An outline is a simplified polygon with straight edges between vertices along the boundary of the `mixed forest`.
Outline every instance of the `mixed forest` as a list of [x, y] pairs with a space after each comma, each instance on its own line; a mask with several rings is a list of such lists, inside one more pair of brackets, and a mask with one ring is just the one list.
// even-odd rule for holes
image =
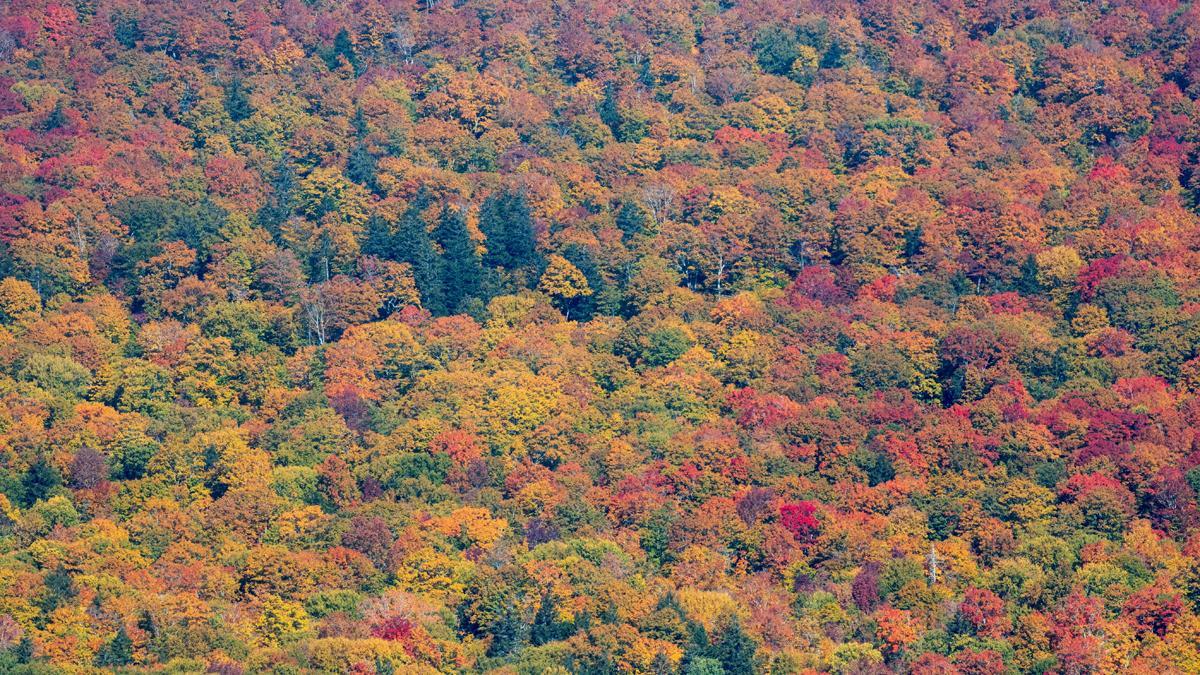
[[0, 3], [0, 673], [671, 675], [1200, 673], [1200, 7], [1176, 0], [6, 0]]

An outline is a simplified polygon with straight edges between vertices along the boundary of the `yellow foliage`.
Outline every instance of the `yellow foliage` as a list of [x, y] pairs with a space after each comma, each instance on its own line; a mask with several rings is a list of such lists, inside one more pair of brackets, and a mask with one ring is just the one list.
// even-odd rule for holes
[[337, 637], [317, 639], [305, 644], [304, 649], [309, 661], [313, 667], [323, 672], [350, 672], [355, 665], [363, 663], [375, 663], [380, 660], [389, 661], [397, 671], [415, 675], [432, 674], [440, 672], [428, 665], [414, 663], [406, 651], [402, 643], [377, 638], [357, 639]]
[[285, 512], [278, 517], [277, 524], [280, 537], [288, 541], [300, 540], [310, 535], [323, 524], [331, 519], [319, 506], [310, 505], [300, 508]]
[[396, 573], [397, 584], [402, 588], [415, 593], [427, 593], [442, 597], [461, 594], [465, 589], [465, 584], [474, 567], [473, 563], [457, 557], [452, 557], [427, 546], [415, 551], [403, 559]]
[[0, 280], [0, 324], [24, 324], [36, 317], [41, 308], [41, 300], [31, 284], [25, 281], [10, 277]]
[[291, 640], [300, 636], [309, 629], [309, 619], [307, 613], [300, 604], [283, 600], [273, 595], [263, 602], [260, 615], [255, 621], [254, 628], [259, 637], [264, 645], [277, 645]]
[[492, 517], [488, 509], [476, 507], [463, 507], [442, 518], [438, 518], [433, 521], [436, 529], [447, 537], [460, 537], [466, 540], [468, 544], [488, 548], [495, 544], [508, 530], [508, 521]]
[[569, 261], [558, 255], [550, 255], [548, 259], [548, 265], [538, 285], [539, 290], [549, 295], [568, 300], [578, 297], [591, 295], [592, 291], [588, 284], [587, 279], [579, 269]]
[[722, 591], [709, 591], [690, 589], [680, 589], [677, 594], [677, 599], [689, 618], [696, 620], [711, 632], [716, 629], [720, 620], [731, 614], [738, 614], [744, 609], [729, 593]]

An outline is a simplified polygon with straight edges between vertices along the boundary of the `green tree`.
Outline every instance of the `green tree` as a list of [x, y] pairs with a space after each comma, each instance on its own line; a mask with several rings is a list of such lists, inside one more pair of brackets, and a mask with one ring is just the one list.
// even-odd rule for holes
[[486, 238], [487, 251], [483, 261], [485, 265], [514, 269], [529, 266], [537, 262], [533, 224], [527, 199], [522, 192], [500, 191], [489, 196], [481, 205], [479, 217], [480, 228]]
[[240, 122], [252, 116], [254, 111], [243, 82], [240, 78], [233, 78], [226, 87], [224, 103], [226, 111], [234, 122]]
[[754, 51], [756, 59], [764, 71], [776, 75], [786, 75], [791, 72], [793, 64], [799, 55], [799, 44], [794, 33], [785, 27], [777, 26], [771, 26], [761, 30], [756, 37], [754, 43]]
[[31, 506], [38, 501], [46, 498], [63, 484], [62, 476], [56, 467], [49, 463], [44, 456], [39, 456], [26, 472], [22, 480], [22, 502], [24, 506]]
[[482, 269], [480, 256], [468, 230], [464, 214], [458, 209], [445, 206], [434, 231], [434, 238], [442, 250], [439, 266], [440, 285], [443, 293], [445, 311], [451, 313], [462, 310], [465, 301], [478, 295], [482, 278]]
[[574, 632], [574, 625], [570, 622], [561, 621], [558, 617], [557, 604], [552, 594], [548, 592], [543, 594], [541, 602], [535, 615], [533, 624], [531, 628], [531, 643], [536, 646], [565, 639]]
[[721, 664], [726, 673], [740, 673], [750, 674], [756, 672], [755, 665], [755, 658], [757, 651], [757, 646], [741, 626], [740, 621], [736, 616], [732, 616], [729, 620], [717, 641], [713, 644], [712, 651], [713, 655]]
[[103, 646], [97, 653], [94, 663], [99, 667], [116, 667], [130, 665], [133, 660], [133, 644], [123, 624], [119, 628], [114, 638]]
[[436, 315], [445, 314], [448, 310], [443, 289], [440, 263], [426, 224], [421, 214], [427, 206], [429, 197], [423, 191], [415, 198], [401, 218], [389, 248], [387, 258], [410, 264], [415, 284], [420, 294], [422, 306]]

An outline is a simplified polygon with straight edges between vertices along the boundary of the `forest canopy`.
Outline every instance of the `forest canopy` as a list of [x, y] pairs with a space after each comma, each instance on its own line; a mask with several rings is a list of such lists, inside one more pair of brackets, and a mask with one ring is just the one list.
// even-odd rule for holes
[[966, 675], [1200, 673], [1200, 7], [1175, 0], [794, 0], [353, 0], [7, 0], [0, 4], [0, 671], [7, 673], [424, 673], [708, 675], [860, 674]]

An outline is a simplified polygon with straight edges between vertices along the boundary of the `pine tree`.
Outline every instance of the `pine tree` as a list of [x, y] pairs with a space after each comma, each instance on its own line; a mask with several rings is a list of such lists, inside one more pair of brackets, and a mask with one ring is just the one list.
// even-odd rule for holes
[[125, 666], [133, 662], [133, 644], [124, 626], [122, 624], [118, 629], [116, 636], [98, 651], [95, 660], [97, 666], [102, 667]]
[[63, 602], [75, 598], [77, 593], [72, 576], [61, 564], [47, 574], [43, 581], [43, 588], [42, 593], [37, 603], [45, 614], [49, 614], [59, 607]]
[[42, 130], [47, 132], [66, 127], [69, 123], [69, 119], [66, 115], [62, 99], [60, 98], [42, 124]]
[[484, 259], [485, 265], [514, 270], [534, 264], [537, 260], [532, 218], [526, 196], [521, 192], [502, 191], [489, 196], [480, 207], [480, 228], [486, 237], [487, 252]]
[[364, 111], [361, 106], [357, 106], [354, 115], [351, 120], [351, 126], [354, 131], [356, 138], [361, 141], [365, 138], [368, 133], [368, 126]]
[[736, 615], [731, 617], [718, 640], [712, 646], [712, 656], [719, 660], [726, 673], [743, 673], [750, 674], [755, 672], [754, 663], [757, 647], [752, 640], [741, 627], [739, 620]]
[[365, 143], [359, 143], [352, 150], [346, 164], [345, 177], [374, 192], [379, 192], [379, 187], [377, 179], [377, 160], [367, 149]]
[[499, 614], [488, 630], [491, 637], [491, 642], [488, 649], [488, 656], [503, 656], [511, 653], [519, 649], [526, 644], [529, 638], [529, 626], [514, 603], [508, 602], [499, 609]]
[[293, 197], [298, 185], [298, 181], [295, 171], [289, 162], [285, 159], [280, 161], [277, 166], [271, 184], [272, 191], [267, 201], [260, 209], [256, 218], [258, 225], [276, 235], [280, 232], [278, 227], [292, 215], [293, 205]]
[[616, 214], [615, 223], [622, 232], [622, 238], [627, 241], [631, 238], [645, 232], [648, 228], [650, 218], [646, 210], [634, 201], [630, 200], [624, 202]]
[[254, 111], [241, 78], [235, 78], [226, 86], [224, 103], [227, 113], [234, 122], [240, 122], [252, 116]]
[[376, 213], [371, 215], [366, 224], [366, 232], [361, 246], [362, 254], [392, 260], [395, 253], [393, 248], [395, 233], [393, 226], [386, 218]]
[[43, 457], [39, 456], [24, 475], [22, 482], [22, 493], [24, 505], [31, 506], [38, 501], [47, 498], [56, 489], [62, 485], [62, 478], [58, 470]]
[[435, 241], [443, 248], [439, 266], [441, 285], [444, 296], [444, 307], [447, 312], [459, 311], [466, 300], [478, 294], [482, 276], [481, 260], [474, 241], [471, 239], [463, 213], [457, 209], [444, 208], [434, 233]]
[[21, 638], [17, 645], [13, 648], [14, 656], [17, 662], [21, 664], [28, 664], [33, 661], [34, 653], [34, 644], [31, 638], [26, 635]]
[[344, 59], [353, 69], [356, 75], [360, 73], [360, 64], [348, 31], [344, 27], [336, 34], [332, 48], [326, 61], [331, 70], [340, 67], [341, 60]]
[[440, 266], [427, 226], [421, 215], [427, 204], [428, 195], [418, 194], [402, 217], [392, 238], [384, 257], [409, 264], [424, 308], [435, 314], [443, 314], [447, 312], [442, 286]]
[[566, 639], [574, 632], [572, 623], [558, 620], [557, 604], [551, 593], [545, 593], [542, 598], [531, 629], [531, 641], [533, 645], [538, 646], [551, 642]]

